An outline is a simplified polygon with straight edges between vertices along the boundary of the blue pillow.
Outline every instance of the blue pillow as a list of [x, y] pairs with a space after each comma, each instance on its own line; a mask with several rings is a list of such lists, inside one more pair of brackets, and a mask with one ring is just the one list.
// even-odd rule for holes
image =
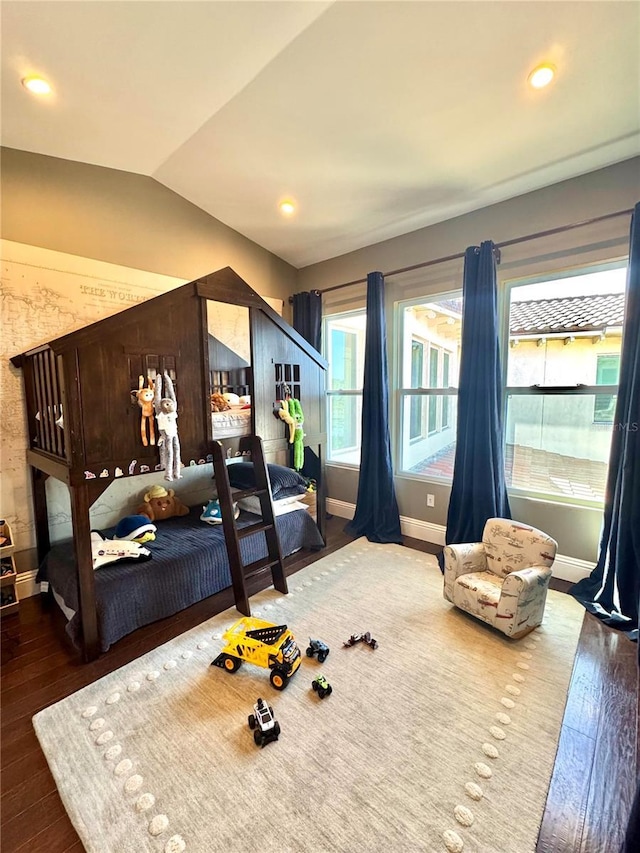
[[[295, 470], [279, 465], [271, 463], [267, 465], [274, 500], [300, 495], [307, 491], [307, 481]], [[228, 466], [229, 481], [232, 487], [240, 489], [250, 489], [255, 487], [255, 478], [253, 462], [238, 462]]]

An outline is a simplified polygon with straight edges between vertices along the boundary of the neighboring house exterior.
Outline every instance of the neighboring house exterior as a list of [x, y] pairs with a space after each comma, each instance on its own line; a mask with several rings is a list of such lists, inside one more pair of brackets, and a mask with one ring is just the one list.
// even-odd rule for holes
[[[574, 297], [513, 302], [510, 316], [506, 414], [507, 476], [509, 485], [535, 491], [555, 492], [577, 498], [602, 500], [615, 406], [614, 393], [579, 395], [567, 393], [542, 394], [530, 393], [532, 386], [614, 385], [618, 384], [624, 304], [623, 292]], [[442, 388], [457, 384], [461, 327], [461, 300], [449, 300], [412, 307], [405, 312], [405, 342], [403, 361], [403, 376], [412, 378], [409, 387]], [[402, 470], [445, 478], [452, 476], [456, 426], [456, 397], [442, 395], [405, 397]]]

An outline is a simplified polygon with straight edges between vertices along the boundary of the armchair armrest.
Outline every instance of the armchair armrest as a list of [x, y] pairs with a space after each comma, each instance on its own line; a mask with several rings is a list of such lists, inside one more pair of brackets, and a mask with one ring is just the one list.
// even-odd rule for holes
[[453, 586], [457, 578], [464, 574], [486, 571], [487, 567], [486, 556], [483, 543], [466, 543], [446, 546], [443, 551], [444, 563], [444, 597], [453, 603]]
[[498, 603], [496, 619], [503, 631], [512, 636], [518, 636], [536, 626], [542, 622], [547, 591], [552, 574], [551, 568], [543, 565], [535, 565], [511, 573], [504, 579], [501, 596]]

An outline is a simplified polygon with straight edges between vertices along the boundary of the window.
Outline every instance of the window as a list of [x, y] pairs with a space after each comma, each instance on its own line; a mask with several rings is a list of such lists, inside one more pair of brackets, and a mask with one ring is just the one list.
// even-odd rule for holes
[[325, 320], [326, 357], [329, 364], [328, 379], [328, 460], [356, 465], [360, 463], [362, 399], [366, 321], [366, 312], [361, 311], [353, 313], [329, 316]]
[[626, 269], [618, 266], [593, 271], [587, 270], [551, 280], [525, 282], [511, 286], [506, 399], [506, 475], [509, 488], [565, 502], [598, 502], [603, 501], [618, 381]]
[[[596, 368], [596, 385], [617, 385], [619, 381], [620, 353], [613, 354], [598, 354]], [[593, 423], [605, 423], [612, 424], [614, 418], [616, 399], [614, 395], [604, 394], [596, 394], [594, 404]]]
[[458, 377], [461, 333], [462, 303], [461, 293], [455, 292], [403, 303], [399, 307], [401, 346], [401, 389], [400, 393], [401, 423], [400, 470], [407, 473], [451, 480], [455, 451], [455, 423], [457, 408], [457, 388]]
[[[418, 387], [422, 386], [424, 361], [424, 344], [413, 339], [411, 347], [411, 381], [412, 387]], [[422, 422], [423, 416], [423, 399], [418, 397], [413, 397], [410, 403], [410, 439], [421, 438], [423, 430]]]

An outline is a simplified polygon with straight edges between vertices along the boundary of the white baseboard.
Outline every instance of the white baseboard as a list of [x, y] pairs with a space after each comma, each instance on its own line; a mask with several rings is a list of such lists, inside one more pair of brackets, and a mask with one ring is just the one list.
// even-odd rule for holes
[[[423, 541], [438, 545], [444, 545], [446, 528], [442, 525], [435, 524], [417, 519], [401, 516], [401, 530], [404, 535]], [[573, 583], [589, 576], [595, 564], [581, 559], [557, 554], [553, 567], [553, 577]], [[347, 519], [353, 519], [355, 512], [355, 504], [330, 498], [326, 502], [326, 509], [328, 513]]]
[[34, 569], [18, 574], [15, 582], [17, 595], [19, 600], [36, 595], [40, 593], [40, 587], [35, 580], [37, 573], [37, 569]]

